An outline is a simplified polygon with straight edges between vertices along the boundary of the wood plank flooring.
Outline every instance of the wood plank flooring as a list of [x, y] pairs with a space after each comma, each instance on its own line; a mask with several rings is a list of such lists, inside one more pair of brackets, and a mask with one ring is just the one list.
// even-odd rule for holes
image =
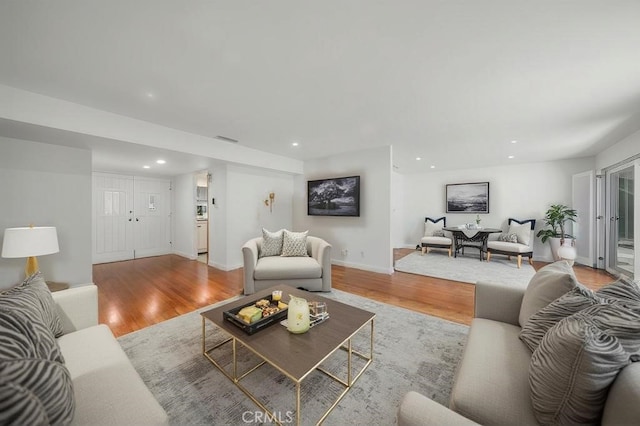
[[[243, 282], [242, 269], [227, 272], [175, 255], [168, 255], [93, 266], [93, 278], [99, 292], [99, 322], [108, 325], [117, 337], [214, 303], [242, 294]], [[441, 279], [399, 272], [389, 275], [333, 265], [332, 270], [332, 284], [334, 288], [390, 304], [464, 324], [469, 324], [473, 314], [474, 285]], [[603, 271], [577, 265], [574, 269], [580, 282], [595, 290], [615, 279]], [[393, 256], [396, 260], [410, 253], [411, 249], [396, 249]], [[534, 261], [534, 267], [538, 269], [546, 264]]]

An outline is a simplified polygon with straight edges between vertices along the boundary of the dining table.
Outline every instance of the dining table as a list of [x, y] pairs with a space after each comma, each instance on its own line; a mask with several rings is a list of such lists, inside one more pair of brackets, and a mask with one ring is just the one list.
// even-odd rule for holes
[[496, 228], [483, 228], [479, 227], [475, 228], [469, 228], [465, 226], [463, 227], [444, 227], [443, 230], [446, 231], [451, 232], [454, 240], [454, 256], [455, 258], [460, 250], [463, 255], [464, 253], [464, 248], [469, 247], [479, 249], [479, 255], [480, 261], [484, 261], [484, 255], [487, 251], [487, 241], [491, 233], [501, 233], [503, 230]]

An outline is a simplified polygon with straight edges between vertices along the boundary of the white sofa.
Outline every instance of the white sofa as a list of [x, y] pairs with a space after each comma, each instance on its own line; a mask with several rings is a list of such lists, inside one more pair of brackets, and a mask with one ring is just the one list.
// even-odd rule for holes
[[167, 414], [148, 389], [136, 371], [107, 325], [98, 325], [97, 287], [92, 284], [52, 293], [64, 330], [64, 335], [58, 338], [58, 343], [65, 360], [65, 364], [72, 378], [76, 405], [72, 425], [168, 425]]
[[[405, 395], [398, 410], [398, 426], [433, 425], [538, 425], [531, 403], [529, 380], [529, 370], [532, 354], [519, 337], [520, 330], [519, 321], [520, 309], [525, 290], [511, 286], [477, 282], [476, 287], [475, 316], [472, 322], [462, 360], [458, 367], [448, 409], [413, 390]], [[640, 361], [624, 367], [610, 387], [601, 425], [640, 425]]]
[[311, 236], [307, 236], [307, 249], [308, 257], [285, 257], [279, 256], [259, 257], [263, 237], [254, 238], [248, 241], [242, 248], [244, 264], [244, 294], [251, 294], [279, 284], [284, 284], [294, 287], [300, 287], [310, 291], [331, 291], [331, 245], [321, 238]]

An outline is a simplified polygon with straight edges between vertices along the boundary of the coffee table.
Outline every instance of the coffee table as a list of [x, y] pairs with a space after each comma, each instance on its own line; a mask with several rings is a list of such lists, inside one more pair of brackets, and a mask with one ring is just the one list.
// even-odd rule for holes
[[[296, 425], [301, 423], [301, 383], [315, 371], [319, 371], [345, 387], [337, 399], [319, 419], [318, 424], [322, 423], [371, 363], [373, 359], [374, 322], [375, 314], [319, 295], [283, 285], [279, 285], [201, 313], [202, 317], [202, 350], [205, 357], [276, 422], [281, 424], [277, 416], [260, 401], [240, 381], [266, 364], [274, 368], [292, 381], [295, 385]], [[229, 321], [224, 319], [223, 312], [265, 297], [271, 294], [273, 290], [281, 290], [284, 302], [289, 300], [289, 294], [310, 300], [326, 302], [330, 318], [324, 322], [317, 325], [304, 334], [293, 334], [288, 332], [286, 328], [277, 323], [250, 335]], [[322, 368], [320, 364], [340, 350], [346, 351], [347, 363], [347, 371], [346, 378], [341, 378]], [[258, 364], [244, 372], [238, 372], [238, 343], [262, 359]], [[352, 338], [367, 326], [370, 327], [370, 345], [368, 354], [364, 354], [352, 348]], [[213, 350], [230, 343], [233, 361], [231, 371], [227, 371], [211, 354]], [[206, 323], [212, 323], [229, 335], [227, 339], [211, 347], [206, 346]], [[352, 356], [358, 356], [366, 362], [358, 371], [352, 371]]]

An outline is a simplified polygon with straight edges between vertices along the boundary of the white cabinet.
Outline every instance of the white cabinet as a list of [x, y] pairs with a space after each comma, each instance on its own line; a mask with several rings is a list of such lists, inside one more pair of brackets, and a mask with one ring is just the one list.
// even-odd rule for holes
[[198, 253], [204, 253], [208, 251], [208, 225], [207, 221], [197, 221], [196, 230], [198, 246]]

